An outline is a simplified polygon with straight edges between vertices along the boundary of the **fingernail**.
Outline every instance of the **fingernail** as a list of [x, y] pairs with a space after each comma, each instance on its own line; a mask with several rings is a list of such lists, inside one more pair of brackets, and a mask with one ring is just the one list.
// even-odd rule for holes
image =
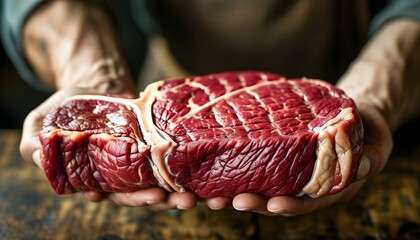
[[358, 172], [356, 176], [356, 180], [360, 180], [366, 178], [369, 172], [370, 168], [370, 163], [369, 159], [365, 156], [364, 155], [361, 159], [361, 161], [359, 167]]
[[235, 207], [236, 210], [241, 211], [251, 211], [251, 209], [249, 208]]
[[152, 205], [158, 204], [158, 202], [153, 200], [149, 200], [145, 202], [147, 203], [145, 204]]
[[272, 209], [269, 207], [267, 207], [267, 210], [272, 213], [280, 213], [281, 211], [281, 209]]
[[177, 205], [176, 208], [179, 210], [186, 210], [187, 208], [181, 205]]
[[295, 214], [293, 214], [288, 211], [284, 209], [278, 208], [270, 208], [268, 207], [267, 209], [270, 213], [283, 216], [292, 216]]
[[213, 206], [209, 205], [208, 207], [213, 210], [220, 210], [224, 208], [224, 206]]
[[39, 150], [35, 150], [32, 155], [33, 162], [40, 168], [42, 169], [42, 167], [40, 159], [40, 150], [38, 149]]

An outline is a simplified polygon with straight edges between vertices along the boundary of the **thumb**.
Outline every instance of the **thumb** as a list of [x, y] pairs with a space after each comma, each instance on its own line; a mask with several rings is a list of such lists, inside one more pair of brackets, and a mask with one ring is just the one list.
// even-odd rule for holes
[[356, 176], [356, 181], [368, 178], [379, 174], [385, 166], [391, 153], [393, 146], [392, 134], [385, 120], [379, 111], [374, 107], [368, 104], [359, 101], [359, 110], [362, 120], [364, 128], [364, 138], [363, 155], [360, 161], [358, 172]]
[[[42, 118], [36, 111], [32, 111], [26, 118], [23, 125], [21, 139], [19, 149], [21, 155], [25, 161], [31, 163], [35, 163], [33, 157], [35, 152], [40, 149], [40, 144], [38, 136], [40, 129]], [[39, 155], [39, 150], [37, 154]], [[39, 156], [38, 158], [39, 161]]]
[[377, 175], [382, 171], [385, 166], [387, 162], [388, 156], [384, 156], [386, 155], [380, 153], [380, 151], [374, 151], [366, 147], [365, 152], [362, 158], [361, 158], [358, 170], [355, 181], [363, 180]]
[[69, 89], [65, 90], [60, 90], [53, 94], [45, 101], [40, 105], [29, 113], [25, 119], [23, 125], [22, 130], [22, 134], [19, 149], [20, 153], [24, 160], [30, 163], [34, 163], [40, 166], [39, 155], [40, 151], [36, 151], [42, 147], [39, 140], [39, 134], [41, 130], [42, 126], [42, 122], [45, 116], [53, 109], [57, 107], [67, 98], [74, 95], [79, 94], [84, 94], [93, 92], [86, 89]]
[[38, 166], [41, 170], [42, 168], [41, 160], [40, 157], [41, 159], [40, 153], [40, 149], [37, 149], [33, 152], [32, 157], [33, 161], [37, 167]]

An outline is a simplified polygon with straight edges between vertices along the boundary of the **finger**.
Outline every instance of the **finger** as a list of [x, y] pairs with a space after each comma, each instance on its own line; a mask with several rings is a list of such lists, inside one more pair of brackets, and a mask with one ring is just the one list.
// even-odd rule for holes
[[224, 208], [229, 205], [230, 205], [231, 199], [226, 197], [213, 197], [215, 198], [206, 199], [206, 203], [209, 208], [213, 210], [219, 210]]
[[[21, 155], [24, 159], [26, 161], [30, 163], [34, 163], [33, 155], [36, 151], [41, 148], [39, 140], [39, 133], [42, 127], [42, 122], [45, 115], [54, 108], [58, 106], [61, 101], [72, 94], [72, 92], [59, 91], [55, 93], [40, 105], [29, 113], [25, 119], [23, 124], [22, 131], [22, 135], [20, 144], [19, 148]], [[37, 159], [38, 163], [37, 165], [41, 165], [39, 159]]]
[[196, 195], [194, 193], [190, 192], [181, 192], [183, 193], [177, 192], [173, 192], [168, 195], [167, 204], [171, 207], [184, 210], [192, 208], [196, 206], [198, 199]]
[[262, 213], [267, 211], [267, 202], [266, 198], [262, 196], [257, 194], [247, 193], [242, 193], [244, 194], [239, 194], [235, 196], [232, 202], [233, 207], [237, 210], [242, 211], [249, 211], [262, 212]]
[[307, 214], [315, 211], [329, 207], [337, 203], [351, 200], [355, 195], [364, 183], [366, 181], [358, 181], [348, 186], [346, 189], [339, 193], [332, 195], [322, 197], [318, 198], [302, 197], [284, 196], [279, 196], [269, 199], [267, 206], [268, 211], [276, 215], [287, 216], [291, 216]]
[[165, 201], [166, 197], [166, 191], [160, 188], [152, 188], [148, 189], [139, 190], [135, 192], [125, 193], [112, 193], [108, 195], [107, 199], [112, 202], [118, 205], [131, 207], [151, 205], [160, 203]]
[[369, 146], [367, 146], [363, 157], [361, 158], [357, 174], [355, 180], [356, 181], [364, 180], [370, 177], [376, 176], [377, 175], [382, 171], [385, 166], [387, 162], [387, 156], [382, 155], [379, 151], [375, 151], [370, 149]]
[[[37, 150], [41, 149], [41, 145], [39, 141], [39, 134], [41, 130], [42, 126], [42, 122], [45, 116], [51, 111], [56, 108], [66, 99], [74, 95], [81, 94], [94, 94], [93, 90], [78, 88], [62, 90], [56, 92], [40, 105], [29, 113], [25, 119], [22, 129], [22, 135], [20, 144], [19, 148], [21, 155], [25, 161], [36, 165], [41, 166], [41, 163], [39, 159], [39, 153], [36, 153]], [[35, 160], [38, 162], [33, 162]], [[36, 159], [34, 159], [35, 155]]]
[[[20, 144], [19, 148], [21, 155], [25, 161], [30, 163], [34, 163], [33, 156], [36, 156], [35, 152], [40, 149], [40, 145], [38, 136], [40, 129], [39, 124], [40, 126], [41, 119], [35, 112], [31, 112], [27, 117], [24, 122], [22, 130], [22, 135]], [[40, 164], [39, 159], [37, 159], [39, 166]], [[37, 154], [39, 155], [39, 151]]]
[[32, 155], [33, 163], [41, 169], [43, 169], [42, 166], [40, 158], [40, 149], [38, 149], [34, 151]]
[[268, 201], [267, 206], [268, 211], [274, 214], [284, 216], [292, 216], [304, 214], [309, 213], [321, 207], [321, 204], [325, 206], [324, 200], [321, 198], [314, 199], [309, 197], [304, 197], [282, 196], [278, 196], [272, 198]]
[[85, 197], [86, 198], [90, 201], [95, 202], [99, 202], [103, 200], [106, 196], [106, 194], [104, 193], [95, 192], [91, 191], [92, 192], [84, 192], [83, 194]]
[[391, 153], [393, 145], [392, 139], [392, 135], [386, 123], [379, 112], [375, 111], [372, 107], [367, 107], [363, 104], [360, 104], [359, 107], [360, 114], [364, 125], [365, 134], [363, 154], [359, 167], [357, 176], [356, 177], [356, 181], [357, 181], [378, 175], [382, 170], [384, 168]]
[[155, 211], [171, 210], [176, 209], [184, 210], [192, 208], [196, 206], [197, 202], [197, 196], [194, 194], [190, 192], [186, 192], [182, 193], [175, 192], [173, 193], [169, 193], [168, 197], [166, 202], [162, 202], [157, 204], [151, 205], [150, 208]]
[[316, 210], [320, 210], [332, 205], [338, 201], [340, 197], [338, 194], [330, 196], [327, 196], [319, 198], [304, 197], [282, 196], [274, 197], [269, 200], [267, 206], [268, 211], [274, 214], [288, 217], [293, 216], [307, 214], [315, 211]]

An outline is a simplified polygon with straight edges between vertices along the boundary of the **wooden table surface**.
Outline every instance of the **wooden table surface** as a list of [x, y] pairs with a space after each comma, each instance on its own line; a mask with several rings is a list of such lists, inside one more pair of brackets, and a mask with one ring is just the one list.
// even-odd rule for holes
[[264, 216], [253, 213], [230, 210], [210, 210], [202, 205], [190, 210], [184, 211], [175, 210], [155, 212], [147, 208], [133, 208], [116, 206], [106, 201], [99, 203], [89, 202], [79, 194], [60, 196], [54, 194], [42, 171], [24, 162], [18, 151], [21, 131], [17, 130], [0, 130], [0, 239], [151, 239], [355, 239], [420, 239], [420, 147], [413, 149], [410, 153], [393, 155], [383, 172], [378, 176], [370, 180], [351, 203], [339, 205], [307, 215], [289, 218]]

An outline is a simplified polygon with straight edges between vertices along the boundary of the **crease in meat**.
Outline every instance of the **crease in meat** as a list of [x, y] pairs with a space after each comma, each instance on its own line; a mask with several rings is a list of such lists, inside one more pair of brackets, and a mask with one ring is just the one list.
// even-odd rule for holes
[[170, 129], [174, 129], [177, 125], [176, 123], [183, 121], [183, 120], [188, 118], [205, 109], [210, 107], [217, 103], [221, 100], [226, 100], [240, 93], [248, 91], [252, 91], [253, 89], [257, 89], [263, 86], [270, 86], [270, 85], [274, 86], [280, 83], [286, 82], [286, 78], [280, 78], [279, 80], [275, 81], [263, 81], [254, 85], [245, 87], [231, 92], [228, 92], [225, 94], [215, 98], [207, 103], [195, 108], [193, 108], [186, 114], [182, 116], [177, 118], [176, 122], [171, 122], [169, 126]]

